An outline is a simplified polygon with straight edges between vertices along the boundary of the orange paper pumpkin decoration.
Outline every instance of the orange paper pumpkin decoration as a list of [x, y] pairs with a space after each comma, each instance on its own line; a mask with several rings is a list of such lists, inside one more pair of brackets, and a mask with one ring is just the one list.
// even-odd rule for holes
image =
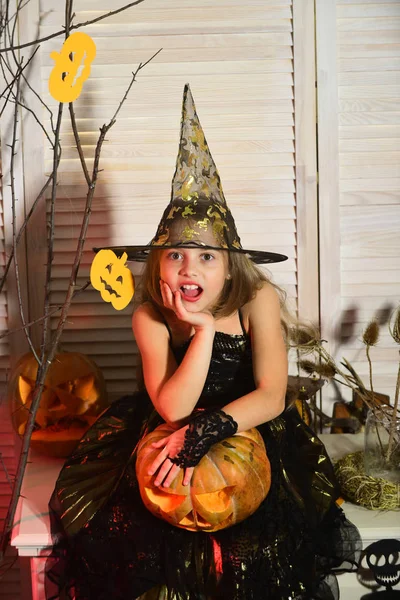
[[254, 429], [235, 435], [213, 445], [195, 468], [190, 486], [183, 486], [183, 468], [168, 488], [154, 486], [155, 475], [150, 476], [147, 472], [160, 450], [152, 448], [151, 444], [160, 440], [174, 431], [166, 424], [158, 427], [141, 441], [138, 450], [136, 469], [142, 500], [149, 511], [156, 516], [178, 527], [193, 531], [202, 531], [213, 532], [230, 526], [243, 520], [255, 512], [269, 491], [271, 479], [270, 463], [266, 455], [264, 443], [258, 430]]
[[127, 255], [125, 252], [119, 259], [112, 250], [101, 250], [96, 255], [92, 263], [90, 274], [91, 283], [96, 290], [100, 291], [102, 299], [106, 302], [110, 302], [116, 310], [122, 310], [128, 305], [134, 294], [134, 279], [132, 273], [126, 265]]
[[90, 74], [91, 68], [91, 64], [96, 55], [96, 46], [92, 38], [84, 32], [74, 32], [66, 39], [60, 52], [53, 51], [49, 56], [56, 62], [51, 72], [48, 83], [50, 93], [57, 102], [73, 102], [78, 98], [82, 90], [83, 83], [86, 81]]
[[[49, 368], [35, 420], [35, 426], [31, 440], [31, 447], [39, 452], [56, 457], [65, 457], [69, 455], [85, 432], [103, 410], [108, 405], [104, 379], [102, 373], [95, 363], [83, 354], [73, 352], [57, 354]], [[9, 396], [14, 427], [19, 435], [24, 434], [31, 404], [38, 369], [38, 365], [32, 353], [28, 353], [20, 359], [10, 379]]]

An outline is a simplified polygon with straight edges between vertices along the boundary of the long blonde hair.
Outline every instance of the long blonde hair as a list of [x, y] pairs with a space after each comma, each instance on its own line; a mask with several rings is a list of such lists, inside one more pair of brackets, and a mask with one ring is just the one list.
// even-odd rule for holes
[[[236, 252], [228, 252], [230, 279], [226, 281], [213, 313], [217, 317], [226, 317], [232, 314], [253, 299], [257, 291], [262, 287], [264, 282], [268, 282], [275, 289], [278, 294], [281, 310], [281, 323], [286, 343], [288, 339], [289, 328], [298, 324], [298, 320], [289, 310], [287, 306], [287, 293], [283, 288], [272, 282], [271, 278], [248, 258], [245, 254]], [[163, 308], [163, 303], [160, 288], [160, 250], [152, 250], [149, 254], [135, 298], [136, 305], [148, 302], [157, 308]]]

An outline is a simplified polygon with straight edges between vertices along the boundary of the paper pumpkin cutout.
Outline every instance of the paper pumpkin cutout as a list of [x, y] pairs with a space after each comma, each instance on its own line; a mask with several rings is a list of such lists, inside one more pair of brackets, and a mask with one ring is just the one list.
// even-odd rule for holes
[[129, 304], [134, 294], [134, 279], [132, 273], [126, 265], [127, 255], [125, 252], [119, 259], [112, 250], [101, 250], [96, 255], [91, 265], [90, 278], [92, 286], [100, 292], [102, 299], [106, 302], [110, 302], [116, 310], [122, 310]]
[[154, 486], [155, 475], [151, 476], [147, 473], [150, 466], [161, 450], [150, 447], [152, 443], [160, 440], [174, 431], [165, 424], [158, 427], [141, 441], [138, 450], [136, 469], [142, 500], [149, 511], [156, 516], [178, 527], [193, 531], [204, 531], [211, 532], [228, 527], [243, 520], [255, 512], [268, 493], [270, 487], [271, 477], [270, 463], [266, 455], [264, 443], [258, 430], [252, 429], [228, 438], [212, 446], [194, 470], [191, 484], [185, 487], [182, 483], [184, 471], [182, 468], [169, 488]]
[[91, 37], [85, 33], [81, 32], [75, 32], [66, 39], [60, 52], [53, 51], [50, 55], [55, 62], [55, 65], [50, 75], [48, 84], [50, 93], [55, 100], [62, 103], [75, 101], [81, 93], [83, 84], [90, 75], [91, 68], [91, 64], [96, 55], [96, 47], [95, 43]]
[[[65, 457], [69, 455], [88, 428], [108, 405], [104, 379], [100, 370], [92, 360], [80, 353], [71, 352], [57, 354], [49, 368], [35, 420], [35, 425], [31, 440], [32, 448], [47, 455]], [[24, 434], [33, 396], [38, 365], [32, 353], [28, 353], [21, 358], [10, 378], [9, 393], [13, 425], [19, 436]]]

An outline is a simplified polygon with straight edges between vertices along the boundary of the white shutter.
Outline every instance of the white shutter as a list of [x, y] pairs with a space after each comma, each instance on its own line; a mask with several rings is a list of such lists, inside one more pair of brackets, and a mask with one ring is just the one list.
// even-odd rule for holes
[[[336, 349], [338, 357], [346, 356], [368, 384], [369, 380], [368, 364], [361, 338], [362, 332], [370, 319], [388, 302], [395, 307], [399, 305], [400, 293], [400, 12], [400, 2], [387, 0], [383, 3], [351, 0], [338, 0], [336, 4], [330, 1], [321, 3], [321, 17], [317, 19], [317, 36], [319, 31], [321, 38], [319, 52], [326, 34], [337, 43], [328, 45], [329, 57], [324, 60], [321, 71], [330, 63], [334, 72], [325, 71], [326, 78], [321, 77], [321, 87], [328, 89], [335, 99], [337, 111], [328, 112], [330, 108], [321, 102], [321, 119], [338, 149], [338, 154], [329, 165], [327, 160], [320, 162], [320, 179], [323, 196], [330, 181], [338, 193], [338, 201], [333, 205], [334, 217], [326, 225], [332, 228], [333, 246], [323, 254], [321, 270], [326, 281], [330, 276], [335, 282], [332, 296], [334, 300], [325, 297], [322, 313], [327, 318], [340, 308], [343, 321], [355, 317], [349, 309], [357, 307], [356, 339]], [[394, 396], [399, 350], [384, 326], [378, 346], [371, 350], [375, 390]], [[326, 220], [327, 206], [322, 204], [321, 218]], [[344, 394], [348, 397], [348, 390], [343, 389]], [[333, 87], [336, 78], [337, 88]]]
[[[183, 6], [176, 1], [152, 0], [83, 30], [95, 40], [97, 51], [91, 74], [74, 106], [85, 154], [91, 167], [99, 127], [110, 119], [124, 93], [134, 69], [162, 47], [162, 52], [141, 72], [103, 148], [100, 166], [103, 170], [97, 184], [92, 215], [77, 285], [87, 282], [93, 246], [147, 243], [151, 239], [170, 196], [170, 187], [178, 148], [182, 93], [185, 82], [190, 83], [204, 131], [221, 176], [226, 198], [235, 218], [244, 247], [282, 252], [290, 257], [287, 262], [269, 267], [274, 280], [287, 290], [293, 308], [297, 306], [294, 101], [292, 11], [291, 0], [253, 1], [246, 6], [236, 0], [204, 1], [190, 0]], [[131, 330], [132, 305], [119, 313], [103, 302], [98, 292], [90, 289], [74, 300], [62, 340], [63, 349], [80, 351], [91, 355], [103, 370], [111, 398], [133, 391], [137, 353]], [[56, 214], [55, 253], [51, 300], [54, 305], [63, 302], [85, 202], [86, 188], [70, 127], [68, 111], [65, 106], [62, 133], [63, 156], [60, 167]], [[64, 12], [51, 0], [40, 0], [40, 37], [47, 35], [63, 24]], [[83, 22], [116, 8], [110, 0], [82, 0], [74, 2], [75, 22]], [[57, 105], [47, 92], [47, 81], [53, 65], [49, 52], [61, 49], [61, 37], [43, 43], [41, 47], [41, 74], [43, 97], [54, 110]], [[44, 139], [44, 172], [51, 170], [51, 152]], [[43, 269], [35, 269], [36, 288], [43, 280]], [[299, 47], [303, 34], [298, 28]], [[314, 316], [318, 300], [315, 293]], [[300, 121], [295, 131], [302, 131]]]

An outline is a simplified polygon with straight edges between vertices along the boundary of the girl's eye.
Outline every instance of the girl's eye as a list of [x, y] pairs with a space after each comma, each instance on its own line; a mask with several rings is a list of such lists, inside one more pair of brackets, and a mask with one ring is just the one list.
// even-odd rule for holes
[[205, 261], [208, 262], [209, 262], [214, 259], [214, 256], [212, 254], [208, 253], [205, 253], [202, 255]]
[[175, 251], [168, 254], [168, 258], [171, 258], [173, 260], [178, 260], [181, 256], [181, 254], [180, 253]]

